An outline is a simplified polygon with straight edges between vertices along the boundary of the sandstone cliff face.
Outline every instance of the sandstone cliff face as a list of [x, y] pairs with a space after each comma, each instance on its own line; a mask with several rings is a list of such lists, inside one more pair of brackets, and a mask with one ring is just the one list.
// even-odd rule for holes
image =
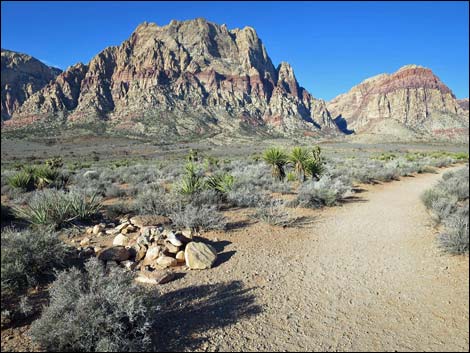
[[62, 72], [59, 69], [47, 66], [38, 60], [28, 55], [15, 52], [9, 50], [1, 49], [1, 120], [8, 119], [17, 108], [33, 94], [45, 86]]
[[59, 75], [55, 81], [32, 96], [14, 113], [11, 125], [18, 124], [60, 114], [69, 122], [78, 122], [99, 119], [105, 120], [116, 129], [133, 127], [146, 134], [158, 131], [171, 131], [177, 134], [183, 134], [187, 131], [202, 133], [212, 129], [239, 129], [244, 126], [254, 129], [261, 127], [286, 133], [300, 129], [316, 132], [320, 129], [336, 132], [337, 128], [329, 115], [325, 102], [314, 98], [298, 84], [292, 69], [286, 62], [274, 67], [260, 39], [252, 27], [230, 30], [224, 25], [220, 26], [202, 19], [187, 21], [172, 21], [169, 25], [160, 27], [152, 23], [143, 23], [119, 46], [107, 48], [93, 58], [87, 65], [77, 64]]
[[347, 121], [349, 129], [358, 132], [387, 133], [385, 126], [393, 126], [395, 134], [399, 126], [419, 135], [437, 138], [468, 135], [468, 113], [465, 119], [465, 112], [459, 104], [451, 90], [434, 75], [430, 69], [414, 65], [406, 65], [393, 74], [382, 74], [368, 79], [351, 89], [348, 93], [340, 95], [327, 104], [328, 109], [334, 118], [341, 117]]

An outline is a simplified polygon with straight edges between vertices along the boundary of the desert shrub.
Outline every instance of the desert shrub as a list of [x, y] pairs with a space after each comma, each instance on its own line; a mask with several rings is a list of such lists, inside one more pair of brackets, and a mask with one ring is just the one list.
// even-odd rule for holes
[[124, 215], [129, 214], [133, 212], [133, 208], [124, 203], [119, 203], [111, 205], [105, 207], [105, 213], [108, 219], [117, 219], [123, 216]]
[[466, 217], [462, 217], [457, 215], [450, 216], [445, 222], [445, 229], [443, 233], [439, 235], [438, 240], [441, 248], [447, 252], [454, 254], [463, 254], [469, 252], [469, 228], [468, 211]]
[[50, 303], [44, 310], [40, 318], [33, 323], [29, 332], [34, 341], [47, 351], [85, 352], [106, 351], [147, 351], [151, 342], [150, 336], [152, 324], [156, 308], [154, 301], [155, 294], [144, 288], [135, 284], [131, 273], [119, 268], [113, 268], [107, 272], [102, 264], [96, 258], [92, 258], [85, 265], [85, 272], [75, 268], [59, 273], [50, 290]]
[[278, 226], [288, 226], [292, 223], [293, 219], [291, 218], [280, 200], [274, 200], [267, 204], [262, 204], [256, 208], [255, 213], [251, 216], [255, 219], [271, 225]]
[[35, 225], [45, 225], [59, 228], [78, 220], [86, 221], [97, 216], [101, 208], [100, 200], [94, 195], [89, 197], [76, 191], [64, 192], [66, 191], [51, 189], [40, 190], [35, 192], [25, 207], [14, 207], [15, 211], [18, 216]]
[[208, 205], [212, 205], [218, 207], [220, 207], [224, 202], [226, 198], [224, 194], [215, 190], [210, 189], [206, 190], [203, 190], [196, 193], [187, 198], [183, 199], [183, 203], [186, 204], [190, 203], [194, 206], [199, 207]]
[[146, 190], [138, 194], [134, 202], [133, 208], [138, 214], [145, 215], [162, 215], [167, 216], [173, 211], [177, 204], [181, 203], [182, 198], [175, 193], [166, 193], [162, 186], [157, 185], [153, 185]]
[[297, 177], [295, 173], [291, 171], [287, 173], [286, 176], [287, 181], [292, 182], [296, 181], [297, 179]]
[[122, 197], [126, 195], [126, 191], [120, 188], [116, 185], [114, 184], [112, 184], [107, 187], [105, 192], [105, 196], [111, 198]]
[[215, 206], [196, 206], [191, 204], [180, 207], [169, 216], [173, 224], [177, 227], [184, 227], [192, 229], [196, 231], [205, 230], [221, 230], [225, 229], [227, 222], [224, 216], [219, 212]]
[[227, 201], [230, 205], [238, 207], [254, 207], [261, 204], [266, 204], [270, 198], [258, 188], [253, 188], [245, 184], [235, 184], [233, 189], [227, 194]]
[[51, 229], [43, 229], [33, 230], [29, 229], [23, 230], [6, 229], [1, 231], [1, 284], [2, 294], [20, 291], [37, 284], [44, 275], [49, 275], [53, 273], [53, 269], [62, 266], [64, 260], [69, 252], [69, 250], [66, 246]]
[[345, 197], [348, 192], [351, 192], [351, 187], [347, 180], [339, 178], [333, 180], [329, 175], [325, 175], [317, 182], [312, 181], [304, 183], [300, 188], [297, 197], [289, 203], [289, 206], [297, 206], [311, 208], [319, 208], [325, 206], [335, 206], [339, 201]]
[[438, 238], [439, 245], [443, 250], [452, 254], [457, 254], [468, 253], [469, 249], [469, 227], [468, 223], [469, 215], [469, 172], [467, 167], [454, 172], [448, 172], [444, 174], [442, 179], [432, 188], [425, 191], [422, 196], [422, 200], [424, 204], [430, 211], [438, 223], [442, 223], [444, 229]]

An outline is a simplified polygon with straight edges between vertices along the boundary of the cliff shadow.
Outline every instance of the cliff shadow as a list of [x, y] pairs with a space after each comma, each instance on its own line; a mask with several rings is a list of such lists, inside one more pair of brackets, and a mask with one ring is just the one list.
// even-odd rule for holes
[[341, 114], [335, 118], [334, 121], [336, 125], [340, 130], [342, 132], [347, 135], [351, 135], [352, 134], [356, 132], [353, 130], [349, 130], [348, 128], [348, 124], [346, 120], [346, 119], [343, 118]]

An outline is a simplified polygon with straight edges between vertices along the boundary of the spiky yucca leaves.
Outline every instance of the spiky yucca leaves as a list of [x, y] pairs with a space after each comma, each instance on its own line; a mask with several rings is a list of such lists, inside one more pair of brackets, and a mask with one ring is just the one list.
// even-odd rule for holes
[[227, 194], [230, 190], [231, 192], [234, 182], [234, 177], [227, 173], [223, 173], [225, 174], [217, 174], [207, 177], [206, 181], [205, 182], [205, 186], [209, 189], [217, 191], [223, 194]]
[[324, 171], [324, 168], [321, 162], [313, 159], [309, 159], [305, 168], [307, 176], [308, 175], [313, 179], [319, 180]]
[[42, 165], [44, 166], [39, 166], [34, 169], [32, 173], [37, 188], [42, 188], [52, 184], [59, 178], [60, 174], [58, 170], [47, 165]]
[[268, 164], [272, 167], [272, 173], [273, 177], [279, 180], [283, 180], [286, 174], [284, 168], [288, 161], [288, 155], [278, 147], [274, 147], [265, 151], [262, 158]]
[[30, 173], [27, 172], [23, 170], [8, 178], [7, 183], [12, 187], [17, 189], [21, 189], [25, 191], [33, 190], [34, 186], [34, 181]]
[[202, 178], [197, 172], [195, 164], [191, 162], [188, 162], [185, 167], [186, 172], [182, 179], [180, 187], [180, 192], [185, 195], [191, 195], [203, 189], [204, 183]]
[[294, 147], [289, 157], [289, 161], [294, 164], [294, 169], [297, 176], [298, 180], [302, 182], [305, 181], [305, 177], [306, 167], [308, 163], [311, 158], [309, 152], [301, 147]]

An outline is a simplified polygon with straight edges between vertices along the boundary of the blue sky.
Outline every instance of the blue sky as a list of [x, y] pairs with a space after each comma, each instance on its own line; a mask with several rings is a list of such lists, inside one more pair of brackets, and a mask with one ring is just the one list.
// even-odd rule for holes
[[1, 1], [1, 44], [3, 48], [27, 53], [49, 64], [63, 69], [80, 61], [86, 63], [101, 50], [110, 45], [117, 45], [129, 37], [138, 24], [144, 21], [165, 25], [172, 19], [182, 20], [203, 17], [220, 24], [224, 23], [230, 28], [249, 26], [254, 27], [263, 41], [274, 64], [286, 61], [292, 65], [299, 82], [315, 96], [328, 100], [346, 91], [366, 78], [385, 72], [390, 73], [407, 64], [418, 64], [431, 68], [454, 92], [458, 98], [468, 97], [469, 75], [469, 2], [252, 2], [30, 2], [15, 2]]

